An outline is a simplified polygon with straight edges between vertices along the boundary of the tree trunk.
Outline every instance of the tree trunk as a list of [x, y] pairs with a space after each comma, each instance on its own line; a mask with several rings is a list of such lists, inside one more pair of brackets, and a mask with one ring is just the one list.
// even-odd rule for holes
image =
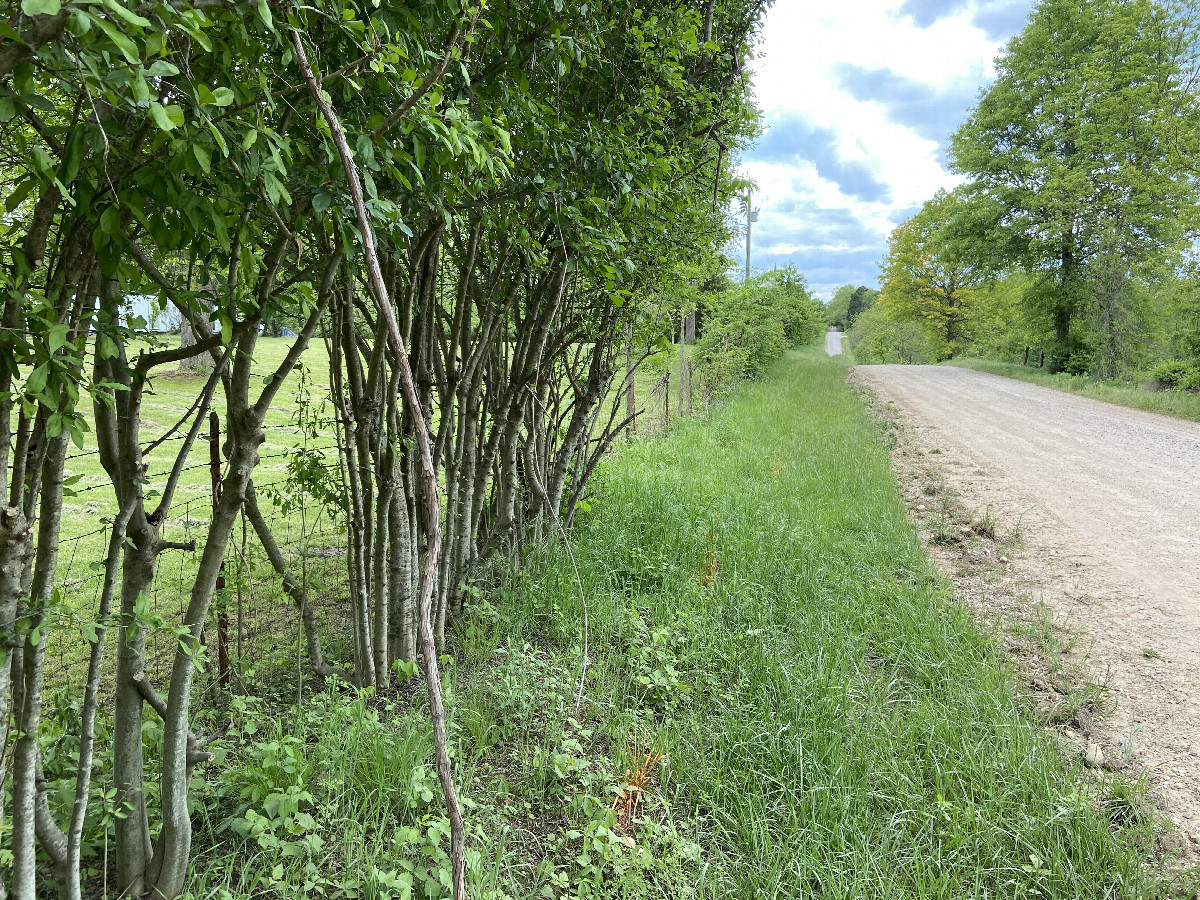
[[[178, 368], [180, 372], [197, 372], [209, 369], [216, 364], [211, 352], [205, 351], [179, 361]], [[193, 347], [197, 342], [197, 337], [191, 324], [186, 316], [182, 316], [180, 330], [181, 348]]]
[[634, 372], [632, 354], [633, 332], [633, 324], [628, 326], [628, 334], [625, 347], [625, 382], [626, 404], [626, 415], [629, 420], [629, 432], [632, 436], [637, 430], [636, 415], [636, 406]]

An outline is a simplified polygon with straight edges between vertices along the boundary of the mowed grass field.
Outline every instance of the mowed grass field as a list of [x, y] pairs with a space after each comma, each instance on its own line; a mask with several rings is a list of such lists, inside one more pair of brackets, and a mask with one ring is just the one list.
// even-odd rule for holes
[[[86, 666], [86, 647], [69, 631], [94, 619], [111, 521], [117, 511], [111, 482], [99, 459], [93, 430], [86, 431], [82, 447], [69, 446], [65, 475], [73, 480], [64, 497], [58, 583], [64, 629], [51, 629], [47, 649], [47, 673], [51, 684], [68, 686], [80, 679]], [[300, 573], [311, 568], [312, 584], [329, 586], [328, 596], [315, 592], [328, 615], [339, 614], [338, 561], [321, 552], [310, 567], [303, 556], [337, 541], [337, 523], [315, 509], [288, 517], [274, 512], [270, 491], [286, 482], [288, 456], [299, 446], [332, 452], [334, 441], [331, 427], [307, 436], [297, 416], [333, 416], [328, 398], [327, 356], [322, 342], [314, 342], [304, 357], [304, 372], [291, 372], [266, 420], [266, 440], [259, 450], [261, 461], [254, 478], [264, 511]], [[293, 611], [285, 605], [276, 579], [250, 530], [244, 542], [239, 526], [227, 563], [228, 594], [224, 599], [236, 618], [235, 651], [239, 673], [251, 668], [253, 660], [274, 649], [273, 633], [282, 627], [291, 635]], [[172, 431], [192, 406], [208, 377], [207, 372], [181, 373], [174, 366], [153, 370], [143, 403], [140, 436], [143, 447], [167, 437], [145, 457], [147, 507], [152, 510], [192, 420]], [[164, 539], [181, 542], [193, 540], [202, 548], [212, 507], [209, 430], [207, 420], [189, 455], [163, 531]], [[170, 622], [180, 616], [200, 554], [171, 549], [160, 556], [152, 598], [152, 611]], [[258, 384], [279, 366], [293, 343], [292, 339], [263, 337], [259, 340], [253, 370]], [[167, 636], [154, 633], [151, 638], [150, 677], [164, 674], [175, 645]], [[222, 440], [226, 430], [224, 405], [219, 386], [212, 407], [220, 415]], [[177, 346], [178, 336], [162, 336], [162, 343]], [[309, 397], [302, 414], [301, 391]], [[90, 404], [83, 411], [91, 423]]]
[[1040, 369], [1009, 363], [983, 359], [952, 359], [943, 364], [977, 370], [1010, 378], [1119, 405], [1193, 421], [1200, 421], [1200, 395], [1183, 391], [1162, 391], [1139, 385], [1119, 383], [1092, 378], [1086, 375], [1052, 374]]
[[[305, 436], [297, 418], [306, 415], [331, 419], [335, 413], [329, 400], [328, 355], [321, 340], [314, 340], [302, 358], [304, 375], [294, 370], [287, 378], [266, 420], [266, 441], [260, 449], [261, 462], [255, 474], [255, 483], [262, 489], [284, 479], [288, 453], [299, 446], [333, 451], [335, 445], [331, 423], [316, 436]], [[100, 518], [113, 516], [116, 509], [109, 481], [96, 452], [94, 433], [87, 431], [83, 447], [70, 446], [66, 475], [79, 476], [64, 504], [63, 537], [66, 541], [97, 530]], [[144, 403], [141, 425], [142, 444], [147, 446], [175, 427], [190, 408], [208, 376], [205, 372], [180, 374], [173, 366], [154, 370]], [[211, 495], [207, 425], [191, 451], [172, 509], [172, 518], [206, 521]], [[661, 429], [664, 421], [663, 394], [656, 386], [660, 377], [647, 366], [635, 373], [635, 393], [639, 410], [645, 409], [638, 425], [646, 433]], [[190, 421], [174, 432], [175, 438], [166, 440], [146, 456], [148, 466], [146, 492], [161, 490]], [[293, 344], [293, 339], [261, 337], [256, 347], [253, 370], [259, 380], [275, 371]], [[678, 416], [678, 356], [664, 363], [673, 374], [670, 402], [672, 418]], [[83, 555], [98, 559], [103, 553], [103, 541], [91, 541]], [[211, 407], [220, 414], [224, 433], [224, 406], [219, 387]], [[624, 389], [622, 378], [614, 383], [614, 395]], [[164, 336], [163, 341], [177, 345], [178, 336]], [[91, 423], [91, 405], [83, 411]]]
[[[1015, 686], [1010, 660], [947, 593], [909, 522], [879, 433], [844, 382], [848, 364], [813, 348], [793, 353], [710, 415], [678, 423], [664, 436], [625, 445], [607, 460], [567, 553], [560, 541], [544, 545], [517, 570], [499, 574], [452, 634], [447, 678], [453, 751], [468, 812], [472, 891], [478, 897], [929, 898], [1103, 898], [1168, 896], [1154, 874], [1153, 823], [1131, 785], [1082, 769], [1037, 722]], [[346, 720], [321, 713], [324, 694], [308, 712], [274, 716], [254, 740], [232, 745], [213, 791], [266, 780], [262, 792], [284, 793], [300, 783], [312, 798], [293, 845], [318, 835], [319, 854], [234, 837], [239, 813], [230, 805], [206, 826], [197, 896], [292, 896], [317, 889], [382, 897], [389, 878], [436, 885], [446, 846], [436, 789], [414, 794], [414, 785], [430, 784], [428, 728], [418, 692], [402, 687], [397, 698], [375, 698]], [[289, 768], [262, 768], [282, 741], [289, 747]]]
[[[81, 476], [64, 504], [63, 537], [68, 539], [96, 529], [98, 518], [115, 514], [116, 507], [109, 481], [96, 452], [94, 433], [88, 431], [82, 448], [72, 445], [68, 453], [67, 476]], [[141, 426], [142, 443], [145, 447], [167, 434], [189, 410], [207, 379], [207, 372], [181, 373], [173, 366], [154, 370], [144, 399]], [[261, 464], [255, 476], [256, 483], [265, 485], [282, 479], [288, 451], [306, 441], [296, 421], [301, 373], [291, 372], [266, 420], [267, 441], [260, 449]], [[192, 449], [173, 505], [172, 518], [187, 517], [206, 522], [212, 498], [207, 424]], [[147, 455], [147, 493], [160, 490], [167, 477], [191, 420]], [[316, 340], [303, 357], [314, 407], [328, 395], [328, 359], [322, 342]], [[258, 342], [253, 369], [259, 384], [280, 365], [293, 343], [291, 339], [262, 337]], [[212, 407], [220, 416], [224, 435], [224, 406], [219, 386]], [[333, 447], [333, 436], [327, 432], [325, 437], [307, 441], [311, 447]], [[177, 346], [178, 336], [164, 336], [163, 340]], [[323, 415], [332, 416], [332, 411], [326, 403]], [[91, 422], [90, 404], [84, 413]]]

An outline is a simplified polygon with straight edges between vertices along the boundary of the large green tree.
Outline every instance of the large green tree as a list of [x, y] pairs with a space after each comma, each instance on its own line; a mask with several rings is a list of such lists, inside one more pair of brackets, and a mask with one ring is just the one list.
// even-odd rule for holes
[[962, 349], [968, 337], [966, 324], [978, 287], [985, 276], [974, 245], [969, 239], [973, 210], [961, 191], [940, 191], [914, 216], [893, 231], [887, 258], [883, 266], [883, 284], [879, 304], [892, 320], [918, 323], [925, 331], [931, 345], [940, 358], [952, 357]]
[[[1189, 48], [1194, 44], [1195, 8], [1170, 8], [1153, 0], [1043, 0], [998, 61], [998, 78], [952, 141], [952, 165], [1002, 208], [999, 224], [1011, 260], [1034, 274], [1031, 302], [1051, 321], [1056, 338], [1051, 367], [1061, 369], [1086, 343], [1099, 343], [1113, 351], [1128, 287], [1137, 265], [1177, 251], [1195, 225], [1198, 194], [1195, 159], [1200, 140], [1200, 109], [1187, 74]], [[1098, 321], [1099, 339], [1090, 341], [1080, 327], [1089, 315]]]

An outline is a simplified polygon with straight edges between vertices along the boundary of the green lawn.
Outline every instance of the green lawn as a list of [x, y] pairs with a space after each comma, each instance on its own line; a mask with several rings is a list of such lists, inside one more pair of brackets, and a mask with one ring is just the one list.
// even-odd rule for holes
[[1085, 375], [1074, 376], [1063, 373], [1051, 374], [1041, 369], [984, 359], [952, 359], [945, 364], [999, 375], [1046, 387], [1128, 407], [1194, 421], [1200, 421], [1200, 395], [1182, 391], [1157, 391], [1139, 385], [1127, 384], [1092, 378]]
[[[82, 449], [72, 445], [68, 454], [67, 476], [81, 476], [64, 505], [63, 535], [67, 539], [95, 530], [98, 518], [116, 513], [109, 480], [95, 451], [94, 434], [87, 432]], [[172, 366], [154, 370], [143, 406], [141, 433], [143, 444], [147, 445], [175, 426], [192, 404], [207, 378], [206, 374], [179, 374]], [[290, 373], [266, 422], [267, 442], [259, 449], [262, 461], [255, 477], [256, 484], [268, 484], [281, 478], [288, 450], [303, 441], [294, 421], [299, 375]], [[210, 501], [209, 447], [206, 427], [191, 451], [173, 506], [172, 517], [207, 520]], [[149, 454], [147, 492], [160, 489], [173, 464], [180, 440], [166, 440]], [[281, 362], [294, 341], [282, 338], [260, 338], [256, 349], [254, 372], [260, 378], [270, 374]], [[327, 359], [324, 346], [317, 340], [305, 355], [315, 401], [327, 394]], [[224, 410], [219, 388], [212, 408], [220, 414], [224, 429]], [[190, 420], [175, 435], [186, 433]], [[168, 336], [166, 340], [177, 343], [178, 337]], [[332, 437], [322, 443], [332, 447]]]
[[[1151, 825], [1131, 787], [1085, 772], [1038, 726], [1014, 687], [1010, 661], [947, 593], [906, 517], [879, 433], [844, 382], [848, 364], [813, 347], [790, 355], [711, 415], [676, 424], [662, 439], [633, 442], [608, 459], [568, 554], [553, 541], [496, 580], [452, 636], [448, 681], [452, 739], [470, 828], [473, 897], [575, 897], [1102, 898], [1158, 896], [1146, 859], [1152, 851]], [[243, 712], [221, 768], [208, 777], [214, 802], [199, 835], [197, 896], [398, 895], [380, 885], [429, 884], [435, 897], [446, 848], [420, 690], [410, 683], [391, 696], [347, 707], [332, 687], [298, 713]], [[299, 813], [265, 805], [271, 838], [246, 840], [245, 784], [262, 796], [302, 793]]]
[[[315, 340], [303, 357], [305, 385], [298, 370], [290, 373], [265, 422], [266, 437], [254, 479], [265, 514], [295, 566], [314, 577], [313, 599], [327, 615], [339, 618], [345, 614], [345, 562], [333, 549], [344, 544], [340, 523], [324, 515], [312, 543], [323, 549], [315, 559], [301, 536], [302, 526], [313, 527], [312, 517], [279, 515], [272, 502], [272, 487], [284, 483], [290, 450], [300, 445], [333, 451], [333, 426], [318, 428], [316, 436], [306, 436], [297, 419], [307, 402], [307, 414], [328, 418], [334, 414], [328, 401], [328, 357], [323, 342]], [[66, 468], [68, 478], [78, 476], [64, 499], [58, 585], [63, 601], [85, 619], [96, 603], [102, 574], [97, 565], [107, 551], [108, 525], [117, 510], [109, 479], [99, 461], [92, 432], [87, 431], [83, 447], [70, 447]], [[239, 644], [244, 652], [237, 670], [252, 669], [254, 660], [278, 651], [277, 630], [292, 631], [287, 612], [280, 613], [281, 595], [276, 578], [251, 531], [244, 543], [239, 525], [227, 563], [231, 602], [240, 611]], [[203, 542], [211, 510], [210, 446], [206, 426], [190, 453], [163, 532], [167, 540]], [[172, 366], [154, 371], [144, 400], [141, 430], [143, 447], [166, 434], [192, 405], [207, 375], [179, 372]], [[675, 375], [671, 381], [671, 418], [678, 417], [678, 358], [667, 352], [656, 366], [644, 365], [635, 375], [640, 435], [659, 433], [665, 425], [662, 389], [655, 390], [664, 366]], [[200, 554], [172, 550], [161, 557], [153, 597], [154, 611], [168, 617], [180, 613]], [[48, 674], [53, 685], [82, 677], [86, 648], [69, 635], [53, 633], [48, 648]], [[162, 488], [191, 420], [148, 454], [147, 496], [151, 499]], [[262, 337], [256, 346], [254, 372], [261, 379], [275, 370], [293, 344], [292, 339]], [[151, 646], [151, 676], [157, 676], [170, 657], [160, 657], [156, 639]], [[223, 403], [219, 389], [213, 407], [225, 421]], [[623, 389], [623, 379], [616, 380], [613, 397]], [[177, 336], [163, 337], [174, 346]]]
[[[96, 451], [93, 432], [86, 432], [83, 447], [70, 446], [65, 475], [79, 477], [64, 497], [58, 583], [61, 599], [84, 621], [89, 621], [98, 599], [110, 522], [117, 509], [110, 482]], [[296, 420], [301, 377], [295, 369], [288, 377], [265, 423], [266, 442], [259, 449], [261, 460], [254, 479], [276, 536], [299, 569], [307, 567], [316, 584], [328, 588], [316, 597], [329, 615], [340, 615], [344, 560], [324, 554], [306, 567], [301, 559], [311, 544], [339, 544], [338, 523], [320, 518], [313, 541], [301, 540], [301, 524], [312, 530], [314, 514], [285, 517], [274, 513], [270, 490], [284, 481], [289, 451], [300, 445], [331, 449], [335, 443], [328, 427], [318, 437], [306, 437]], [[238, 671], [253, 670], [255, 661], [276, 651], [278, 627], [290, 628], [291, 607], [280, 607], [283, 592], [251, 529], [244, 543], [239, 524], [227, 562], [228, 599], [235, 616]], [[172, 541], [196, 540], [202, 547], [211, 513], [210, 449], [207, 425], [191, 450], [162, 535]], [[163, 436], [179, 422], [202, 388], [207, 374], [179, 374], [173, 366], [154, 371], [144, 400], [141, 431], [143, 447]], [[154, 612], [169, 618], [180, 614], [200, 555], [174, 549], [161, 555], [152, 598]], [[47, 649], [47, 677], [52, 686], [78, 681], [86, 670], [86, 647], [71, 630], [50, 632]], [[170, 470], [191, 420], [149, 453], [146, 490], [150, 509]], [[304, 357], [313, 413], [328, 393], [327, 357], [323, 343], [315, 341]], [[274, 371], [293, 343], [291, 339], [263, 337], [257, 344], [254, 373], [262, 378]], [[149, 675], [164, 676], [174, 644], [157, 633], [151, 639]], [[219, 413], [224, 431], [224, 406], [219, 388], [212, 407]], [[321, 414], [333, 415], [327, 402]]]

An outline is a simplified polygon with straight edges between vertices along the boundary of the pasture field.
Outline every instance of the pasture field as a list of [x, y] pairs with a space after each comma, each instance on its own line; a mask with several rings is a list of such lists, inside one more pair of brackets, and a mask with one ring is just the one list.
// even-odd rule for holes
[[[254, 482], [268, 522], [322, 617], [343, 621], [348, 614], [344, 527], [335, 512], [311, 503], [289, 480], [288, 463], [298, 448], [324, 453], [328, 466], [336, 466], [333, 409], [329, 398], [327, 349], [317, 338], [289, 375], [268, 414]], [[70, 446], [65, 473], [71, 484], [64, 496], [59, 578], [60, 597], [80, 623], [89, 621], [97, 600], [111, 520], [117, 505], [89, 429], [81, 447]], [[227, 594], [222, 601], [234, 618], [233, 667], [245, 677], [255, 677], [264, 659], [280, 655], [279, 632], [295, 635], [295, 616], [252, 530], [237, 526], [227, 565]], [[206, 427], [191, 449], [163, 534], [164, 540], [199, 542], [195, 553], [171, 550], [161, 557], [151, 610], [168, 621], [180, 617], [211, 514], [210, 444]], [[203, 385], [207, 372], [180, 372], [173, 367], [154, 370], [143, 407], [141, 434], [144, 446], [168, 436], [146, 456], [148, 498], [162, 488], [191, 419], [176, 428]], [[678, 356], [673, 348], [635, 372], [639, 435], [654, 435], [665, 427], [662, 370], [670, 372], [670, 415], [678, 417]], [[86, 666], [85, 648], [62, 630], [49, 632], [47, 674], [52, 684], [81, 679]], [[255, 349], [254, 376], [264, 379], [279, 366], [293, 343], [292, 339], [261, 337]], [[155, 635], [151, 641], [150, 676], [165, 675], [174, 641]], [[285, 515], [278, 507], [281, 493], [290, 494], [292, 511]], [[225, 427], [220, 389], [212, 403]], [[624, 388], [620, 378], [613, 385], [613, 398]], [[160, 340], [173, 346], [179, 337], [167, 335]]]

